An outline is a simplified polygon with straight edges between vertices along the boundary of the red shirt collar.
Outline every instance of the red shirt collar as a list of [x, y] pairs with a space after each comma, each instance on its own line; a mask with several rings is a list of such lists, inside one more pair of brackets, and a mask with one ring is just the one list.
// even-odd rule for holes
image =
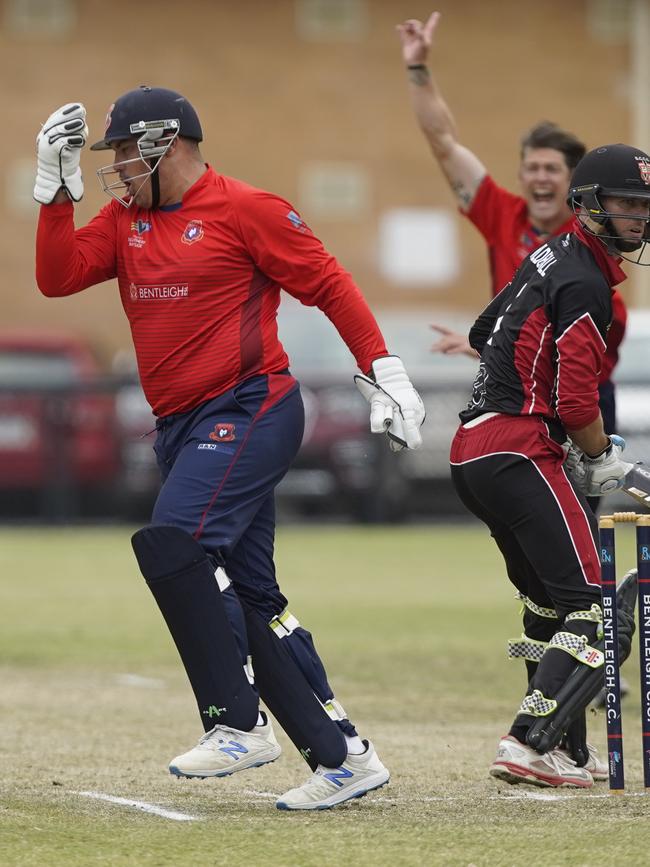
[[581, 223], [576, 219], [573, 225], [572, 231], [585, 246], [587, 246], [592, 253], [598, 266], [604, 275], [610, 287], [611, 288], [624, 281], [627, 276], [620, 266], [623, 257], [617, 257], [608, 253], [602, 241], [596, 236], [585, 230]]

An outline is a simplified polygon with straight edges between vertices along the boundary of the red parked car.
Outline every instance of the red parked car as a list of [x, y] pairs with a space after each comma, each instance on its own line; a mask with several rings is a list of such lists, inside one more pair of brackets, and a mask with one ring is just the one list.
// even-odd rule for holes
[[120, 454], [116, 428], [114, 395], [88, 343], [78, 337], [52, 332], [8, 332], [0, 332], [0, 490], [6, 503], [6, 492], [33, 492], [38, 494], [46, 511], [71, 511], [78, 505], [80, 494], [92, 505], [94, 500], [100, 512], [102, 504], [96, 501], [111, 494], [119, 472]]

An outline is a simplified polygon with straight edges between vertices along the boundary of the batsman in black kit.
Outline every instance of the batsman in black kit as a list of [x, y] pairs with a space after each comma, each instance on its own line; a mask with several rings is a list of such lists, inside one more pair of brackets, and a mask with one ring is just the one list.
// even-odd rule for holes
[[[621, 486], [628, 466], [622, 459], [623, 439], [605, 434], [598, 404], [598, 381], [612, 312], [611, 297], [614, 287], [626, 277], [620, 266], [621, 258], [642, 265], [650, 233], [650, 156], [622, 143], [591, 150], [576, 167], [567, 198], [577, 218], [572, 231], [549, 241], [526, 258], [508, 286], [487, 306], [470, 331], [470, 343], [482, 356], [470, 403], [460, 415], [461, 423], [451, 446], [452, 479], [464, 505], [487, 525], [505, 559], [508, 575], [524, 605], [524, 634], [509, 642], [509, 656], [525, 658], [529, 677], [528, 688], [508, 734], [502, 738], [489, 773], [507, 782], [554, 786], [588, 787], [607, 776], [607, 767], [586, 740], [585, 707], [603, 685], [602, 618], [597, 523], [585, 497], [605, 495]], [[619, 639], [622, 660], [628, 655], [633, 628], [634, 587], [632, 578], [626, 585], [619, 613]]]

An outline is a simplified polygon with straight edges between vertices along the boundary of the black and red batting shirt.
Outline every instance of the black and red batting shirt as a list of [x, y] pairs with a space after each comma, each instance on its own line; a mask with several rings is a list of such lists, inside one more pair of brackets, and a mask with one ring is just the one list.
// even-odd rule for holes
[[278, 338], [276, 316], [282, 288], [305, 304], [318, 307], [331, 319], [364, 373], [370, 369], [372, 361], [388, 354], [380, 330], [362, 295], [349, 273], [329, 254], [290, 204], [277, 196], [207, 169], [176, 206], [151, 210], [125, 208], [115, 200], [107, 204], [88, 225], [75, 231], [72, 202], [41, 206], [37, 235], [36, 264], [38, 286], [46, 296], [66, 296], [117, 276], [123, 307], [129, 320], [143, 390], [156, 415], [161, 416], [185, 412], [254, 375], [278, 372], [288, 367], [289, 360]]
[[612, 314], [612, 291], [625, 277], [618, 260], [607, 254], [602, 242], [582, 229], [577, 221], [572, 232], [551, 239], [526, 258], [512, 281], [492, 301], [479, 317], [470, 331], [470, 343], [482, 356], [470, 403], [459, 416], [464, 423], [486, 411], [520, 416], [539, 416], [562, 424], [565, 431], [583, 428], [598, 418], [598, 386]]
[[[546, 240], [530, 221], [526, 199], [498, 185], [490, 175], [485, 175], [467, 211], [461, 209], [462, 214], [467, 217], [483, 236], [488, 246], [492, 296], [496, 295], [507, 285], [523, 260]], [[612, 321], [607, 337], [607, 347], [600, 377], [600, 384], [608, 381], [618, 360], [618, 351], [625, 333], [627, 313], [623, 299], [615, 290], [612, 294]], [[561, 236], [572, 230], [574, 221], [572, 216], [554, 232], [552, 236]]]

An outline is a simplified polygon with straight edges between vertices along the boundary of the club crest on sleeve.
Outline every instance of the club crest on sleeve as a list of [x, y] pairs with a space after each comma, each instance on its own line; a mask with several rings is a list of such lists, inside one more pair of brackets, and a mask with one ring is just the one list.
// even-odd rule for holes
[[295, 228], [302, 232], [308, 231], [308, 227], [296, 211], [291, 210], [286, 214], [287, 218]]
[[204, 236], [204, 233], [201, 220], [191, 220], [186, 226], [181, 236], [181, 241], [186, 244], [190, 245], [201, 240]]
[[231, 423], [218, 423], [214, 426], [214, 430], [210, 432], [209, 437], [212, 441], [229, 442], [235, 440], [235, 425]]

